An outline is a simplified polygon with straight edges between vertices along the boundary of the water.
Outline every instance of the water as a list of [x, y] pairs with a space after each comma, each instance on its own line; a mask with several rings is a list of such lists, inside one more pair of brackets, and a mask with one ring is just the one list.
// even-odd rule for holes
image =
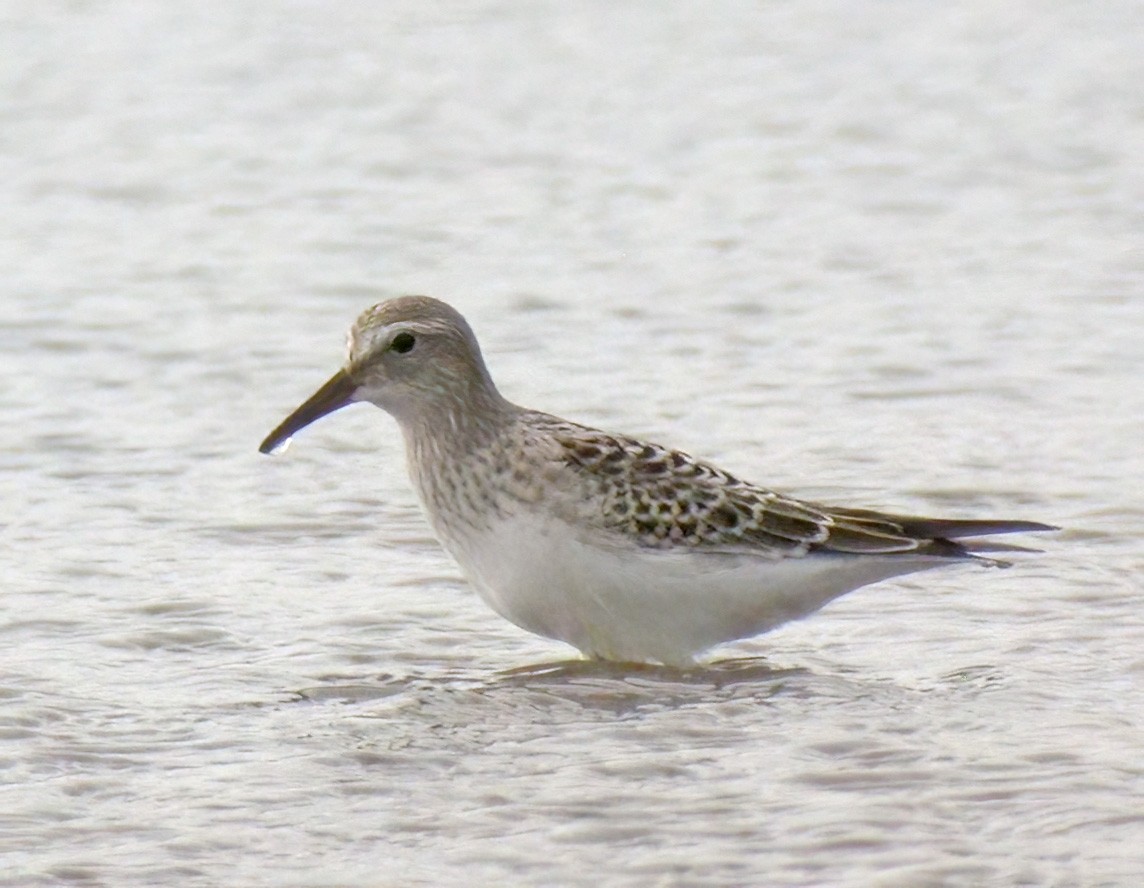
[[[8, 885], [1138, 885], [1144, 870], [1144, 618], [1140, 613], [1144, 485], [1144, 165], [1144, 18], [1134, 2], [1031, 4], [838, 4], [233, 4], [11, 3], [0, 11], [4, 420], [0, 449], [5, 561], [0, 636], [0, 878]], [[1010, 571], [955, 569], [862, 589], [809, 620], [717, 652], [707, 671], [621, 670], [576, 663], [564, 647], [523, 634], [485, 609], [431, 540], [405, 479], [398, 432], [384, 415], [361, 406], [319, 423], [273, 460], [256, 453], [259, 440], [337, 367], [344, 328], [370, 302], [408, 290], [446, 297], [471, 319], [502, 390], [516, 401], [683, 447], [777, 488], [854, 505], [1054, 521], [1066, 529]]]

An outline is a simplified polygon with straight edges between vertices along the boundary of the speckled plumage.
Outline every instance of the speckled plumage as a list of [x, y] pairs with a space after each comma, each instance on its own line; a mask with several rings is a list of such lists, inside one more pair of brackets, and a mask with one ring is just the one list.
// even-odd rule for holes
[[529, 630], [569, 642], [591, 657], [684, 664], [714, 644], [755, 634], [813, 611], [840, 594], [867, 583], [952, 562], [981, 560], [955, 538], [1051, 528], [1033, 522], [924, 519], [826, 506], [794, 499], [746, 482], [686, 453], [591, 428], [511, 404], [498, 393], [484, 365], [476, 339], [464, 319], [445, 303], [425, 297], [405, 297], [374, 305], [351, 329], [347, 366], [271, 434], [260, 449], [269, 453], [317, 417], [357, 400], [371, 401], [396, 416], [405, 436], [410, 473], [436, 534], [483, 596], [502, 615]]

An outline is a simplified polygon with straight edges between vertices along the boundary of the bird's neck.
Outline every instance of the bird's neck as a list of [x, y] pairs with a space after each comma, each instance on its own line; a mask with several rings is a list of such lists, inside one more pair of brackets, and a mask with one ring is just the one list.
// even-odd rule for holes
[[494, 389], [472, 392], [469, 397], [443, 399], [439, 404], [427, 405], [414, 416], [398, 417], [405, 441], [410, 474], [423, 495], [434, 481], [480, 459], [513, 424], [521, 409], [506, 400]]
[[419, 417], [420, 421], [402, 424], [409, 475], [438, 537], [452, 551], [451, 542], [485, 520], [473, 510], [481, 507], [491, 509], [497, 490], [497, 457], [512, 434], [512, 424], [521, 410], [503, 399], [500, 405], [486, 405], [479, 411], [458, 407], [431, 417]]

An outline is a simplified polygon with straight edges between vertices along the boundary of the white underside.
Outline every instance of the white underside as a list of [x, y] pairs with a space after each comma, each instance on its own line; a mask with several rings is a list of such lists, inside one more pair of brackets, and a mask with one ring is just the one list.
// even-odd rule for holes
[[570, 643], [591, 658], [686, 665], [700, 652], [720, 643], [749, 637], [813, 612], [845, 592], [882, 579], [950, 563], [949, 559], [927, 556], [865, 556], [814, 554], [807, 557], [774, 559], [753, 555], [609, 548], [586, 544], [564, 523], [534, 514], [497, 522], [493, 528], [477, 535], [445, 536], [442, 541], [484, 599], [501, 615], [526, 630]]

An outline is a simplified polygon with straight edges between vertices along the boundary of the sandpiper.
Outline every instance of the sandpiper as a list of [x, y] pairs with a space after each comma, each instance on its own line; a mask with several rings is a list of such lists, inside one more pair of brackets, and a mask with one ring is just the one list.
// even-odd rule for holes
[[405, 439], [408, 469], [434, 532], [492, 609], [526, 630], [571, 644], [590, 658], [685, 666], [714, 645], [749, 637], [813, 612], [847, 591], [887, 578], [956, 563], [1004, 564], [974, 552], [1013, 547], [956, 542], [964, 538], [1056, 528], [1032, 521], [932, 519], [829, 506], [791, 498], [746, 481], [682, 452], [619, 434], [611, 434], [513, 404], [500, 395], [487, 370], [471, 327], [455, 309], [433, 297], [407, 296], [383, 302], [363, 312], [349, 332], [346, 364], [263, 441], [262, 453], [279, 451], [303, 426], [359, 400], [381, 407], [397, 419]]

